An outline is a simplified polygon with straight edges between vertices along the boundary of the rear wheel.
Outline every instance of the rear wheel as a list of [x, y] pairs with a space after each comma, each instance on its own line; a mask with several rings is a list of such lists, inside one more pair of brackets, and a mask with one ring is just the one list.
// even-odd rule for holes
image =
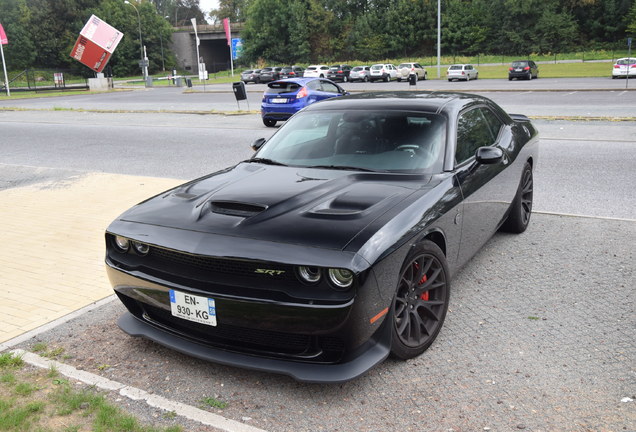
[[349, 81], [348, 77], [345, 75], [343, 77], [343, 82], [345, 82], [345, 83]]
[[363, 80], [364, 82], [368, 82], [369, 80], [368, 76], [365, 75]]
[[513, 201], [507, 218], [501, 228], [504, 231], [515, 233], [523, 233], [528, 227], [532, 211], [533, 195], [533, 180], [532, 167], [527, 161], [522, 174], [520, 183], [517, 192]]
[[391, 310], [392, 322], [392, 332], [391, 353], [396, 357], [403, 359], [413, 358], [426, 350], [436, 338], [443, 324], [448, 307], [450, 295], [450, 275], [444, 254], [436, 244], [430, 241], [426, 240], [416, 246], [408, 255], [402, 268]]
[[275, 126], [277, 122], [278, 121], [266, 118], [263, 118], [263, 122], [265, 126], [270, 127], [275, 127]]

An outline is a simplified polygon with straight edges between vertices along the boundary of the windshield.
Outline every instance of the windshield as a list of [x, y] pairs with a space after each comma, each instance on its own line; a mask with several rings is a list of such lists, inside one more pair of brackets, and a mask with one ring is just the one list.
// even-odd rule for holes
[[616, 64], [621, 65], [630, 65], [636, 63], [636, 59], [634, 58], [622, 58], [624, 59], [619, 59]]
[[269, 160], [285, 165], [334, 169], [368, 170], [382, 172], [423, 172], [430, 173], [441, 172], [445, 142], [445, 118], [437, 114], [418, 112], [389, 111], [310, 111], [296, 114], [259, 150], [255, 157]]
[[265, 93], [270, 94], [277, 94], [294, 92], [298, 90], [302, 85], [292, 82], [276, 81], [269, 84], [267, 89], [266, 89]]

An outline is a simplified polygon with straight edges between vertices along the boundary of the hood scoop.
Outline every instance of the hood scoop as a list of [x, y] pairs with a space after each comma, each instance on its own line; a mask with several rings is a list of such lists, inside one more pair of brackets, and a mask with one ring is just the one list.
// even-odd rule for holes
[[254, 216], [266, 210], [267, 206], [255, 204], [237, 202], [227, 201], [212, 201], [210, 204], [211, 212], [218, 214], [247, 218]]

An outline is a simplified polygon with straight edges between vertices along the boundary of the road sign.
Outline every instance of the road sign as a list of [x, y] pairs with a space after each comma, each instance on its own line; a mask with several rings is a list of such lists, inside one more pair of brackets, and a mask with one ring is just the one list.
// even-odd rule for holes
[[231, 47], [232, 49], [232, 59], [235, 60], [241, 56], [243, 48], [242, 39], [240, 38], [233, 38]]

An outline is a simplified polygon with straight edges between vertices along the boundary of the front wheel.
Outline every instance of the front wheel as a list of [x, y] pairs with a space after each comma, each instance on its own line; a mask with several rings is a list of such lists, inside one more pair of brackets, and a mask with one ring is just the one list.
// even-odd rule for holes
[[391, 352], [393, 356], [406, 360], [417, 356], [423, 352], [433, 343], [442, 327], [449, 304], [450, 294], [450, 274], [445, 256], [439, 247], [433, 242], [426, 240], [415, 246], [408, 255], [402, 268], [391, 310], [392, 323], [392, 333]]
[[369, 80], [368, 76], [364, 76], [364, 79], [363, 80], [365, 83], [369, 81]]
[[533, 200], [533, 179], [532, 168], [530, 164], [526, 161], [522, 174], [518, 189], [510, 208], [509, 214], [501, 229], [504, 231], [514, 233], [522, 233], [527, 229], [531, 216]]
[[277, 121], [272, 119], [267, 118], [263, 118], [263, 122], [265, 126], [270, 127], [275, 127]]
[[349, 81], [348, 77], [345, 75], [343, 77], [343, 82], [345, 83]]

